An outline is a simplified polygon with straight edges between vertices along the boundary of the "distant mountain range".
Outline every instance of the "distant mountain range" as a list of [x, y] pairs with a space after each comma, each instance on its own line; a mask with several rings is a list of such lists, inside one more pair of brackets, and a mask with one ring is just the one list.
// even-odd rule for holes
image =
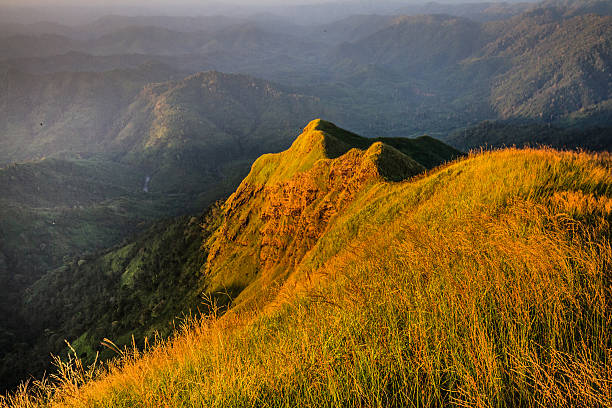
[[[365, 2], [361, 14], [348, 15], [342, 4], [283, 8], [284, 15], [161, 17], [105, 16], [89, 24], [69, 27], [54, 23], [0, 25], [0, 383], [10, 386], [30, 370], [39, 372], [48, 365], [47, 353], [65, 351], [62, 339], [70, 337], [90, 361], [98, 350], [100, 337], [106, 332], [125, 343], [131, 335], [170, 334], [169, 322], [183, 312], [197, 309], [202, 290], [220, 302], [246, 299], [307, 258], [331, 219], [349, 208], [356, 192], [373, 185], [410, 180], [473, 149], [546, 145], [561, 149], [609, 151], [612, 145], [612, 10], [609, 2], [592, 0], [527, 3], [429, 4], [411, 7], [388, 1], [380, 14], [368, 14]], [[70, 300], [74, 293], [86, 293], [82, 303]], [[319, 15], [308, 24], [297, 24], [308, 15]], [[222, 208], [212, 204], [234, 193]], [[183, 288], [168, 295], [168, 288], [183, 284]]]
[[[341, 123], [349, 123], [367, 136], [397, 136], [429, 133], [440, 138], [456, 129], [488, 120], [502, 119], [537, 120], [547, 123], [563, 122], [576, 113], [606, 110], [611, 91], [610, 64], [612, 18], [605, 2], [555, 2], [547, 5], [505, 4], [484, 4], [448, 7], [447, 14], [413, 15], [362, 15], [345, 18], [337, 22], [302, 26], [260, 16], [251, 19], [227, 18], [130, 17], [112, 16], [103, 18], [89, 27], [90, 35], [63, 37], [59, 30], [52, 34], [21, 34], [0, 38], [0, 69], [44, 73], [67, 71], [107, 71], [113, 69], [136, 69], [144, 63], [164, 64], [182, 75], [208, 70], [239, 73], [261, 77], [318, 98], [334, 113], [332, 118]], [[410, 13], [441, 12], [442, 6], [430, 5], [405, 11]], [[506, 10], [496, 18], [474, 18], [474, 13], [487, 13], [492, 10]]]

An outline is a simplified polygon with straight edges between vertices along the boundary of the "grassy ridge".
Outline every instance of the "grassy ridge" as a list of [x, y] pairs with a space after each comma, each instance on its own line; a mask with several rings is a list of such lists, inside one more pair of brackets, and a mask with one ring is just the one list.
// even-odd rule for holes
[[99, 373], [98, 380], [82, 385], [88, 373], [65, 369], [59, 389], [47, 384], [3, 401], [15, 406], [41, 405], [115, 407], [140, 406], [513, 406], [609, 406], [612, 402], [610, 351], [612, 347], [610, 294], [612, 180], [610, 156], [539, 150], [507, 150], [478, 154], [431, 172], [420, 179], [399, 183], [373, 182], [360, 191], [355, 203], [334, 219], [329, 228], [295, 270], [290, 279], [272, 291], [254, 310], [230, 311], [222, 317], [211, 316], [193, 323], [172, 341], [149, 350], [144, 356], [128, 352], [123, 361]]

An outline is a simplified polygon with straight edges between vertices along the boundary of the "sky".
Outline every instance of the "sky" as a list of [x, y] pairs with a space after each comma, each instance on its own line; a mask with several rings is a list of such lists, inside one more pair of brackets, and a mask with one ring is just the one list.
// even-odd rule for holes
[[[259, 13], [270, 13], [287, 17], [299, 17], [302, 8], [291, 10], [295, 6], [304, 5], [327, 4], [319, 11], [323, 13], [328, 11], [332, 14], [342, 11], [354, 10], [355, 14], [381, 11], [385, 7], [391, 9], [399, 5], [410, 4], [426, 0], [85, 0], [0, 0], [0, 7], [4, 7], [0, 15], [0, 22], [29, 23], [41, 21], [50, 21], [70, 25], [84, 24], [104, 15], [112, 14], [129, 15], [214, 15], [221, 14], [231, 16], [247, 16]], [[454, 0], [442, 0], [450, 3]]]
[[325, 0], [233, 0], [229, 1], [187, 0], [180, 1], [170, 0], [90, 0], [85, 3], [81, 0], [0, 0], [0, 5], [21, 6], [64, 6], [68, 5], [73, 6], [82, 6], [86, 4], [89, 6], [123, 6], [132, 7], [155, 6], [169, 6], [178, 3], [185, 5], [191, 5], [204, 6], [208, 4], [216, 4], [220, 3], [231, 4], [236, 4], [253, 6], [258, 5], [280, 5], [315, 4], [325, 2]]
[[[263, 13], [275, 15], [293, 22], [304, 24], [313, 19], [320, 21], [337, 19], [350, 14], [392, 14], [403, 6], [422, 4], [433, 0], [0, 0], [0, 24], [20, 23], [25, 24], [44, 21], [76, 26], [90, 23], [103, 15], [158, 15], [181, 16], [218, 15], [245, 17]], [[441, 3], [460, 3], [484, 1], [487, 0], [434, 0]], [[324, 7], [296, 7], [294, 6], [324, 4]]]

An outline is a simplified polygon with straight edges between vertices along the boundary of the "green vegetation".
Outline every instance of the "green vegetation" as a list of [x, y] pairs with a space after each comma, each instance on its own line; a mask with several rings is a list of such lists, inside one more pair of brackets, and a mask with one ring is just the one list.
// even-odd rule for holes
[[[246, 242], [242, 258], [228, 257], [224, 269], [239, 279], [247, 272], [239, 267], [247, 260], [261, 266], [260, 275], [233, 300], [236, 306], [222, 316], [214, 312], [185, 326], [172, 340], [150, 347], [146, 353], [124, 349], [123, 358], [93, 374], [64, 362], [58, 382], [39, 382], [3, 401], [10, 406], [84, 406], [107, 407], [148, 406], [492, 406], [609, 406], [612, 400], [609, 378], [612, 339], [609, 326], [612, 192], [611, 158], [606, 154], [511, 149], [472, 155], [402, 182], [387, 182], [375, 172], [329, 180], [327, 191], [334, 200], [302, 201], [297, 186], [308, 192], [311, 177], [364, 160], [365, 152], [352, 149], [336, 158], [318, 160], [283, 183], [295, 195], [289, 201], [276, 182], [263, 186], [269, 190], [270, 209], [281, 213], [274, 234], [283, 237], [290, 220], [316, 220], [307, 216], [323, 201], [334, 205], [342, 211], [327, 213], [325, 224], [301, 223], [303, 229], [315, 228], [317, 235], [295, 234], [292, 245], [277, 246], [273, 264], [261, 257], [266, 241], [248, 241], [250, 226], [275, 220], [251, 212], [245, 182], [223, 207], [224, 222], [209, 240], [212, 249], [228, 235], [228, 228], [238, 228], [230, 238], [239, 245]], [[208, 277], [214, 278], [219, 254], [208, 254]], [[281, 258], [285, 274], [263, 277]], [[252, 214], [237, 226], [235, 215]]]
[[[313, 98], [287, 93], [266, 82], [246, 76], [210, 72], [191, 76], [180, 81], [149, 85], [136, 96], [129, 107], [125, 106], [144, 83], [161, 74], [154, 65], [137, 69], [99, 73], [57, 74], [42, 76], [10, 74], [7, 84], [11, 89], [0, 109], [9, 120], [2, 123], [0, 133], [13, 136], [0, 141], [8, 158], [52, 156], [46, 159], [7, 165], [0, 169], [0, 296], [0, 367], [0, 384], [13, 384], [26, 376], [29, 364], [36, 375], [40, 373], [33, 362], [48, 358], [49, 351], [56, 350], [57, 341], [38, 340], [42, 331], [35, 312], [24, 313], [24, 291], [51, 271], [78, 258], [112, 247], [142, 231], [155, 220], [185, 214], [197, 214], [216, 200], [229, 195], [248, 172], [249, 165], [260, 153], [278, 150], [286, 146], [292, 131], [317, 110], [317, 101]], [[27, 362], [17, 357], [31, 347], [35, 348]], [[59, 333], [65, 337], [77, 333], [65, 326]], [[242, 120], [226, 121], [229, 115], [238, 115]], [[87, 337], [94, 345], [99, 339]], [[92, 97], [98, 90], [103, 94]]]
[[[610, 5], [599, 0], [553, 0], [537, 5], [459, 5], [448, 8], [450, 15], [356, 16], [332, 24], [299, 26], [257, 15], [248, 19], [109, 16], [87, 27], [3, 25], [0, 29], [0, 387], [8, 387], [49, 367], [48, 353], [71, 354], [72, 363], [58, 359], [59, 377], [31, 389], [40, 402], [101, 405], [368, 405], [482, 406], [547, 405], [610, 406], [610, 337], [605, 331], [609, 316], [610, 160], [609, 155], [514, 149], [484, 153], [482, 148], [547, 146], [563, 150], [610, 150], [612, 31]], [[312, 121], [290, 147], [291, 139], [309, 118], [322, 116], [368, 137], [363, 137], [321, 120]], [[173, 319], [192, 313], [180, 335], [167, 342]], [[190, 218], [235, 190], [222, 207]], [[198, 313], [201, 292], [211, 304], [203, 318]], [[84, 369], [98, 357], [104, 363], [99, 372]], [[114, 352], [124, 356], [114, 367], [105, 365]], [[458, 149], [480, 151], [466, 159]], [[437, 4], [405, 9], [438, 10]]]
[[501, 58], [509, 61], [509, 68], [494, 80], [491, 90], [491, 103], [502, 118], [517, 117], [540, 119], [550, 122], [609, 99], [612, 81], [607, 71], [612, 54], [612, 17], [591, 15], [581, 16], [565, 19], [560, 17], [557, 9], [543, 8], [490, 26], [489, 30], [500, 30], [503, 34], [484, 48], [483, 58]]
[[[197, 310], [198, 294], [205, 290], [223, 303], [238, 295], [245, 285], [229, 282], [219, 286], [219, 282], [203, 278], [193, 260], [197, 256], [207, 258], [199, 250], [203, 238], [195, 232], [201, 223], [191, 220], [187, 226], [184, 219], [160, 222], [145, 232], [141, 232], [155, 220], [170, 215], [196, 211], [216, 194], [223, 194], [210, 185], [207, 190], [191, 192], [192, 184], [177, 184], [175, 193], [142, 192], [146, 172], [120, 163], [91, 158], [79, 160], [48, 159], [25, 164], [10, 165], [0, 171], [0, 185], [6, 193], [0, 225], [4, 234], [0, 244], [2, 282], [7, 291], [2, 303], [3, 320], [0, 340], [4, 345], [2, 355], [2, 381], [9, 384], [29, 373], [40, 375], [49, 365], [48, 353], [63, 353], [65, 349], [64, 339], [71, 341], [84, 362], [92, 362], [103, 338], [112, 337], [119, 346], [128, 343], [133, 334], [138, 340], [156, 331], [163, 338], [171, 333], [169, 322], [181, 314]], [[414, 174], [423, 170], [422, 166], [390, 147], [382, 149], [376, 144], [368, 149], [368, 159], [390, 177], [400, 174]], [[397, 144], [407, 152], [414, 151], [426, 164], [447, 154], [449, 159], [459, 154], [456, 150], [426, 137], [415, 141], [407, 140]], [[329, 132], [334, 139], [366, 149], [374, 140], [362, 138], [326, 122], [314, 121], [307, 129]], [[313, 149], [312, 138], [303, 137], [305, 149]], [[212, 233], [215, 218], [211, 215], [205, 223]], [[424, 154], [428, 147], [442, 147], [434, 154]], [[205, 179], [207, 173], [194, 173], [189, 177]], [[231, 183], [216, 179], [217, 185], [231, 187]], [[226, 166], [223, 172], [230, 181], [230, 167]], [[13, 316], [20, 315], [21, 323], [15, 326]], [[100, 355], [102, 361], [111, 353], [107, 350]], [[173, 284], [180, 284], [184, 290], [173, 290]], [[219, 297], [217, 293], [227, 293], [229, 297]], [[383, 162], [380, 157], [395, 158]], [[152, 191], [160, 187], [151, 183]], [[73, 296], [80, 294], [78, 302]]]
[[[298, 93], [319, 99], [310, 102], [309, 117], [324, 116], [369, 137], [414, 137], [425, 133], [437, 137], [486, 120], [525, 119], [563, 126], [576, 115], [587, 118], [587, 125], [610, 123], [610, 87], [611, 17], [606, 2], [577, 1], [533, 6], [500, 4], [458, 5], [447, 10], [454, 15], [356, 16], [330, 24], [303, 27], [266, 21], [206, 23], [207, 31], [198, 31], [191, 19], [184, 20], [191, 28], [182, 31], [176, 19], [145, 19], [146, 23], [129, 23], [130, 18], [110, 17], [108, 22], [89, 29], [98, 37], [89, 42], [64, 41], [69, 53], [63, 47], [47, 57], [5, 59], [0, 65], [6, 85], [0, 97], [0, 122], [10, 126], [0, 130], [0, 146], [7, 157], [0, 157], [0, 162], [30, 158], [24, 153], [50, 154], [44, 150], [55, 150], [54, 140], [64, 149], [67, 138], [73, 143], [64, 152], [83, 152], [84, 140], [91, 145], [93, 134], [97, 151], [104, 150], [119, 132], [138, 133], [139, 128], [123, 128], [127, 121], [133, 126], [159, 117], [150, 111], [125, 114], [130, 107], [147, 105], [136, 94], [146, 85], [204, 70], [215, 70], [252, 75], [284, 85], [286, 94]], [[209, 129], [208, 116], [186, 102], [199, 93], [194, 91], [186, 98], [168, 99], [169, 106], [161, 106], [167, 125], [175, 126], [181, 113], [190, 124], [189, 130]], [[236, 122], [241, 133], [244, 113], [250, 122], [253, 108], [250, 95], [243, 105], [224, 99], [213, 105], [217, 115], [225, 109], [224, 123]], [[47, 42], [52, 51], [58, 36], [20, 37], [36, 57], [47, 55], [39, 49]], [[431, 4], [410, 13], [440, 13], [439, 6]], [[177, 80], [171, 87], [183, 88], [198, 82], [192, 79], [183, 84]], [[28, 140], [31, 147], [16, 147], [17, 140]], [[237, 130], [231, 127], [213, 129], [219, 133]], [[42, 77], [26, 73], [50, 73]], [[160, 125], [158, 136], [163, 136], [164, 128]], [[75, 101], [65, 95], [77, 95]], [[10, 57], [10, 50], [0, 56]], [[41, 122], [49, 124], [39, 130]]]
[[495, 148], [511, 146], [547, 146], [562, 149], [574, 149], [578, 148], [591, 151], [608, 151], [612, 148], [611, 128], [603, 126], [585, 127], [577, 125], [565, 128], [556, 126], [534, 123], [491, 122], [485, 121], [475, 126], [454, 132], [444, 139], [448, 143], [460, 149], [467, 151], [481, 147], [490, 148]]
[[158, 64], [146, 64], [135, 68], [97, 72], [61, 72], [44, 75], [34, 75], [13, 69], [1, 74], [0, 111], [0, 165], [58, 155], [73, 157], [84, 156], [94, 153], [105, 152], [105, 146], [114, 135], [110, 133], [113, 123], [139, 92], [145, 84], [171, 79], [176, 71], [170, 67]]
[[[0, 189], [3, 193], [0, 203], [0, 336], [0, 381], [4, 386], [13, 385], [30, 373], [40, 374], [49, 363], [49, 351], [56, 350], [57, 342], [49, 343], [39, 322], [45, 311], [53, 312], [54, 308], [47, 306], [27, 310], [24, 304], [25, 292], [41, 279], [48, 279], [50, 272], [64, 264], [71, 264], [118, 244], [127, 238], [143, 230], [156, 219], [195, 210], [184, 203], [194, 202], [203, 205], [196, 195], [183, 194], [143, 193], [144, 172], [134, 168], [105, 160], [90, 158], [79, 160], [47, 159], [30, 163], [10, 165], [0, 170]], [[70, 337], [71, 331], [64, 331], [62, 339]], [[85, 293], [88, 297], [96, 293], [93, 288]], [[37, 298], [37, 302], [45, 302], [46, 298]], [[72, 303], [76, 292], [71, 291]], [[219, 194], [212, 189], [209, 194]]]
[[[27, 318], [33, 340], [25, 347], [15, 347], [3, 358], [3, 370], [39, 374], [51, 368], [49, 354], [65, 355], [68, 350], [65, 339], [79, 352], [78, 357], [86, 364], [103, 361], [115, 356], [115, 351], [100, 345], [104, 338], [113, 338], [113, 343], [121, 347], [132, 343], [134, 338], [140, 347], [144, 338], [166, 338], [173, 332], [175, 321], [179, 323], [191, 313], [197, 313], [200, 308], [201, 294], [205, 287], [205, 276], [199, 271], [207, 253], [201, 251], [202, 242], [215, 227], [217, 211], [214, 207], [200, 217], [187, 216], [159, 222], [127, 243], [105, 250], [74, 258], [59, 268], [47, 273], [25, 291], [22, 313]], [[22, 362], [23, 358], [28, 360], [27, 368]]]
[[[247, 288], [241, 297], [257, 298], [262, 290], [288, 275], [326, 230], [331, 219], [347, 210], [355, 200], [357, 191], [376, 180], [400, 181], [422, 173], [435, 157], [438, 164], [457, 158], [461, 153], [428, 137], [411, 140], [384, 139], [367, 139], [337, 127], [331, 123], [318, 119], [310, 122], [288, 150], [280, 153], [263, 155], [254, 163], [249, 174], [224, 206], [224, 220], [209, 242], [209, 255], [206, 267], [212, 293], [227, 287]], [[422, 154], [429, 148], [431, 155]]]

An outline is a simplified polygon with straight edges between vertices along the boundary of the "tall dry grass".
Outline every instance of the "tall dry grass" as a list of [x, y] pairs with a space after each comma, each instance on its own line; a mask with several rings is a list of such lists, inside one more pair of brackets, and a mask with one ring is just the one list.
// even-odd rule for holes
[[68, 370], [68, 378], [35, 384], [2, 400], [5, 406], [179, 407], [306, 406], [387, 407], [494, 407], [537, 406], [612, 407], [612, 306], [610, 226], [612, 206], [612, 179], [610, 157], [545, 150], [507, 150], [471, 156], [410, 183], [372, 185], [360, 203], [341, 215], [286, 284], [271, 307], [221, 314], [214, 312], [185, 326], [173, 340], [153, 346], [146, 353], [127, 352], [121, 361], [99, 370], [94, 381], [87, 370]]

